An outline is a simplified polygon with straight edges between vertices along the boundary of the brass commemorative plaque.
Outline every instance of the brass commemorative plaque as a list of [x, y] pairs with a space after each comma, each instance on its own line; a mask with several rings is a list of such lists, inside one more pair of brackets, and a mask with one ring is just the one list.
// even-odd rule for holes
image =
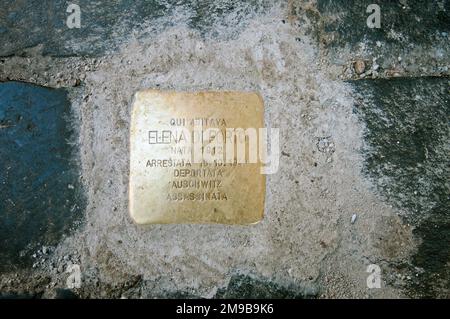
[[263, 219], [265, 189], [265, 176], [260, 169], [262, 164], [257, 151], [260, 140], [258, 133], [264, 125], [264, 108], [262, 99], [258, 93], [234, 92], [167, 92], [155, 90], [144, 90], [136, 93], [131, 116], [129, 203], [131, 217], [138, 224], [194, 223], [249, 224], [255, 223]]

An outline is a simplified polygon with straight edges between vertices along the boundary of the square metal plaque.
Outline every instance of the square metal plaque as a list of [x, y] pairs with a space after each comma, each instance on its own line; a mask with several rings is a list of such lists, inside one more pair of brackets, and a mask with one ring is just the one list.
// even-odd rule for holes
[[[250, 145], [254, 136], [247, 134], [252, 129], [257, 133], [264, 125], [264, 108], [262, 99], [258, 93], [234, 92], [167, 92], [155, 90], [145, 90], [136, 93], [131, 116], [129, 203], [131, 217], [137, 224], [204, 223], [235, 224], [239, 225], [256, 223], [263, 218], [265, 193], [265, 177], [260, 170], [262, 164], [259, 158], [250, 160]], [[245, 146], [244, 155], [247, 162], [237, 160], [239, 152], [238, 142], [240, 138]]]

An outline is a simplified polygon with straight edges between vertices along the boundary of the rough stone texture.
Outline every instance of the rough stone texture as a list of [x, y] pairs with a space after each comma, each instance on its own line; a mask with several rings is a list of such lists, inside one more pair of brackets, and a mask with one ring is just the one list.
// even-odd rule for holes
[[[0, 56], [19, 55], [28, 55], [27, 50], [36, 46], [43, 55], [60, 56], [99, 56], [116, 49], [123, 43], [136, 36], [141, 37], [148, 37], [162, 30], [175, 24], [185, 24], [205, 34], [217, 33], [216, 28], [228, 26], [232, 23], [243, 21], [267, 7], [270, 1], [258, 1], [252, 0], [242, 4], [239, 0], [223, 1], [201, 1], [177, 0], [165, 1], [155, 0], [133, 1], [128, 0], [110, 1], [74, 0], [69, 3], [79, 4], [81, 11], [81, 28], [68, 28], [66, 24], [67, 17], [71, 14], [66, 12], [69, 2], [62, 0], [6, 0], [0, 9], [0, 41], [3, 45], [0, 49]], [[163, 17], [177, 13], [183, 12], [179, 19], [170, 20]], [[232, 19], [225, 19], [232, 14]], [[246, 26], [244, 21], [241, 27]]]
[[236, 275], [231, 276], [229, 283], [226, 288], [220, 289], [214, 298], [240, 299], [238, 298], [254, 299], [266, 299], [270, 298], [283, 299], [292, 299], [316, 297], [318, 291], [313, 289], [308, 289], [304, 287], [284, 287], [274, 283], [272, 283], [266, 279], [260, 279], [252, 276], [236, 274]]
[[448, 157], [450, 153], [450, 99], [449, 91], [450, 83], [449, 78], [403, 78], [401, 79], [359, 81], [353, 83], [358, 94], [356, 109], [365, 121], [367, 129], [364, 137], [367, 144], [366, 151], [365, 172], [370, 176], [387, 201], [399, 208], [403, 217], [410, 223], [415, 225], [414, 234], [423, 239], [409, 264], [405, 261], [421, 278], [416, 277], [408, 282], [418, 296], [425, 297], [439, 296], [448, 297], [448, 281], [450, 277], [448, 264], [450, 260], [450, 210], [449, 188], [450, 172]]
[[56, 90], [18, 82], [0, 83], [0, 172], [0, 247], [0, 270], [4, 271], [18, 267], [30, 266], [35, 262], [39, 263], [35, 250], [44, 246], [39, 255], [45, 255], [49, 252], [47, 246], [57, 245], [63, 234], [73, 227], [75, 221], [80, 219], [84, 210], [81, 186], [79, 179], [79, 166], [76, 160], [77, 156], [72, 143], [76, 141], [70, 119], [72, 115], [66, 89]]
[[[328, 42], [330, 19], [341, 10], [343, 2], [290, 1], [261, 8], [238, 1], [216, 0], [206, 7], [184, 4], [155, 19], [146, 20], [129, 36], [130, 25], [117, 23], [105, 50], [80, 34], [79, 46], [41, 40], [38, 33], [31, 35], [26, 52], [8, 45], [10, 57], [0, 59], [0, 81], [20, 80], [52, 87], [82, 86], [83, 96], [71, 98], [73, 108], [80, 111], [79, 138], [83, 182], [88, 196], [84, 226], [58, 243], [44, 263], [32, 270], [0, 272], [0, 290], [4, 295], [55, 298], [59, 289], [67, 288], [65, 271], [70, 264], [79, 264], [82, 272], [82, 286], [73, 290], [74, 296], [115, 298], [152, 297], [288, 297], [359, 297], [448, 296], [448, 280], [445, 266], [446, 250], [435, 238], [447, 238], [446, 213], [446, 199], [440, 195], [449, 188], [438, 178], [449, 171], [443, 166], [448, 149], [448, 130], [445, 126], [446, 99], [445, 78], [438, 68], [448, 66], [448, 41], [442, 38], [442, 25], [448, 11], [440, 11], [444, 19], [430, 24], [417, 38], [407, 19], [401, 21], [398, 28], [409, 34], [408, 43], [418, 48], [405, 65], [405, 71], [417, 66], [427, 68], [418, 75], [438, 75], [441, 79], [399, 79], [393, 82], [345, 82], [341, 79], [356, 78], [353, 68], [355, 58], [364, 60], [365, 72], [373, 69], [373, 57], [384, 56], [389, 61], [375, 77], [393, 78], [390, 62], [397, 61], [403, 42], [382, 45], [376, 56], [360, 54], [353, 45], [360, 40]], [[281, 128], [280, 171], [267, 177], [266, 217], [260, 224], [250, 227], [174, 225], [137, 227], [128, 216], [129, 121], [132, 95], [143, 88], [187, 90], [237, 90], [260, 91], [266, 104], [266, 126]], [[406, 170], [404, 175], [388, 165], [402, 163], [415, 169], [422, 160], [427, 164], [420, 168], [425, 178], [418, 183], [426, 194], [414, 197], [408, 187], [417, 175]], [[367, 266], [374, 263], [382, 267], [382, 289], [367, 289]], [[355, 11], [349, 11], [341, 35], [360, 19], [350, 17], [355, 14], [366, 20], [365, 9], [355, 3]], [[387, 130], [381, 117], [373, 109], [394, 116], [399, 125], [395, 130]], [[382, 142], [399, 137], [405, 148], [392, 153]], [[97, 58], [60, 56], [68, 54], [91, 54], [90, 49], [99, 49]], [[432, 101], [437, 113], [416, 113], [426, 107], [426, 101]], [[429, 159], [421, 160], [423, 146], [429, 144]], [[423, 51], [433, 53], [441, 49], [445, 57], [422, 55]], [[423, 11], [424, 18], [435, 14], [427, 6]], [[93, 11], [107, 15], [109, 9], [98, 7]], [[397, 192], [387, 190], [387, 181], [396, 186]], [[424, 101], [414, 101], [413, 92], [418, 92]], [[122, 2], [134, 13], [136, 4]], [[362, 37], [365, 32], [358, 29], [353, 37]], [[398, 112], [389, 108], [391, 102], [398, 106]], [[428, 194], [439, 193], [433, 202]], [[428, 132], [429, 123], [439, 123]], [[399, 76], [417, 73], [400, 71]], [[394, 18], [397, 11], [389, 10]]]
[[[450, 34], [450, 0], [438, 1], [402, 0], [397, 1], [345, 0], [319, 0], [313, 10], [305, 6], [302, 1], [294, 2], [293, 9], [301, 12], [305, 10], [318, 27], [313, 27], [311, 31], [318, 40], [331, 65], [344, 67], [343, 74], [344, 78], [408, 76], [435, 75], [449, 74], [450, 54], [448, 45]], [[371, 13], [366, 12], [367, 6], [373, 3], [379, 3], [381, 15], [381, 28], [368, 28], [367, 19]], [[364, 60], [369, 66], [363, 75], [352, 73], [352, 62], [356, 60]]]

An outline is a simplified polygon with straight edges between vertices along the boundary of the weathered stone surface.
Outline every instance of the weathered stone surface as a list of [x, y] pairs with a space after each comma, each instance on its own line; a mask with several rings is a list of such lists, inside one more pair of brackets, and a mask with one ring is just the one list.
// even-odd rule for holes
[[214, 298], [239, 299], [294, 299], [315, 297], [318, 292], [314, 288], [296, 287], [285, 287], [279, 284], [274, 283], [267, 279], [261, 279], [253, 276], [237, 274], [231, 277], [228, 286], [219, 290]]
[[[334, 43], [340, 46], [344, 46], [349, 43], [356, 44], [365, 37], [373, 41], [391, 39], [392, 43], [399, 45], [401, 40], [408, 42], [414, 41], [419, 44], [429, 43], [437, 40], [434, 36], [440, 36], [436, 31], [444, 32], [450, 30], [449, 21], [450, 17], [449, 13], [450, 5], [449, 1], [430, 1], [426, 2], [415, 0], [406, 0], [383, 2], [379, 3], [381, 17], [380, 21], [381, 23], [380, 28], [369, 28], [367, 25], [367, 19], [373, 11], [367, 12], [367, 7], [374, 1], [358, 1], [354, 0], [350, 1], [338, 0], [318, 0], [318, 9], [325, 17], [329, 16], [333, 16], [337, 19], [331, 20], [325, 20], [326, 31], [337, 32], [341, 38], [336, 38]], [[397, 39], [388, 35], [392, 30], [402, 33], [404, 39]]]
[[19, 294], [17, 293], [12, 293], [0, 292], [0, 300], [5, 299], [10, 299], [8, 300], [15, 299], [38, 299], [39, 297], [40, 296], [28, 293]]
[[30, 266], [35, 258], [31, 257], [32, 251], [43, 245], [54, 245], [73, 226], [75, 221], [80, 219], [83, 208], [83, 199], [79, 176], [76, 150], [72, 146], [75, 141], [75, 133], [71, 121], [71, 109], [66, 89], [51, 89], [18, 82], [0, 83], [0, 206], [0, 270], [5, 271], [15, 267]]
[[0, 9], [0, 41], [2, 44], [0, 51], [0, 56], [5, 56], [13, 54], [15, 50], [35, 46], [45, 41], [47, 37], [46, 30], [46, 20], [45, 5], [39, 5], [43, 2], [35, 1], [20, 1], [8, 0], [2, 2], [2, 5]]
[[450, 130], [449, 123], [450, 109], [449, 78], [401, 78], [401, 79], [360, 81], [352, 82], [360, 99], [355, 110], [364, 120], [366, 126], [365, 171], [371, 178], [386, 200], [400, 209], [406, 221], [416, 226], [414, 233], [422, 241], [411, 261], [411, 267], [417, 267], [416, 271], [423, 272], [410, 284], [415, 293], [424, 297], [445, 296], [450, 276], [448, 265], [450, 258], [450, 210], [449, 186], [450, 170], [448, 158], [450, 151]]
[[450, 46], [448, 45], [450, 33], [450, 1], [425, 1], [416, 0], [384, 1], [379, 3], [381, 22], [380, 28], [368, 28], [367, 19], [373, 11], [366, 12], [368, 6], [376, 2], [369, 0], [362, 1], [332, 0], [319, 0], [316, 5], [319, 15], [315, 20], [320, 27], [316, 27], [314, 31], [319, 35], [321, 42], [330, 53], [331, 61], [338, 64], [347, 62], [349, 56], [353, 58], [366, 59], [369, 63], [378, 66], [375, 71], [379, 73], [386, 72], [387, 77], [397, 73], [418, 75], [427, 74], [448, 74], [448, 67], [450, 63]]
[[72, 290], [68, 289], [64, 289], [58, 288], [59, 289], [55, 289], [53, 297], [53, 299], [78, 299], [78, 297]]
[[[68, 3], [62, 0], [32, 1], [21, 0], [17, 1], [7, 0], [0, 9], [0, 41], [3, 45], [0, 49], [0, 56], [21, 55], [25, 49], [41, 45], [43, 54], [55, 56], [67, 56], [80, 55], [94, 56], [101, 55], [116, 48], [133, 34], [133, 30], [149, 26], [147, 36], [151, 36], [167, 27], [173, 25], [174, 21], [186, 24], [203, 33], [214, 33], [214, 25], [228, 25], [222, 17], [233, 12], [243, 20], [268, 6], [269, 1], [249, 1], [247, 5], [243, 6], [236, 0], [229, 1], [193, 2], [187, 0], [177, 1], [163, 1], [157, 0], [135, 1], [123, 0], [111, 2], [85, 0], [71, 1], [81, 7], [81, 28], [69, 28], [66, 24], [67, 17], [71, 14], [66, 12]], [[172, 15], [175, 19], [160, 19]]]

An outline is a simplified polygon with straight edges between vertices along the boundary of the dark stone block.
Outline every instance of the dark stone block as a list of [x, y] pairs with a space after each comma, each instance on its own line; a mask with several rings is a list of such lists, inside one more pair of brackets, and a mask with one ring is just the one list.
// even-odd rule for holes
[[[329, 32], [334, 31], [338, 33], [339, 37], [334, 44], [342, 47], [348, 44], [355, 44], [365, 39], [373, 41], [381, 40], [385, 40], [393, 44], [398, 44], [413, 41], [419, 44], [430, 44], [442, 35], [435, 32], [441, 33], [450, 31], [450, 1], [422, 1], [418, 0], [396, 1], [377, 1], [367, 0], [363, 1], [353, 0], [318, 0], [318, 9], [325, 19], [325, 31]], [[380, 6], [381, 20], [381, 28], [369, 28], [366, 23], [368, 15], [372, 14], [365, 11], [370, 4], [377, 4]], [[390, 29], [402, 34], [403, 38], [396, 39], [389, 36]]]
[[446, 289], [442, 284], [450, 282], [450, 273], [448, 265], [450, 261], [450, 200], [449, 191], [450, 169], [449, 161], [450, 147], [450, 96], [449, 92], [450, 82], [448, 78], [401, 78], [388, 80], [368, 80], [351, 82], [357, 94], [358, 102], [355, 109], [366, 125], [365, 140], [367, 144], [365, 150], [365, 173], [372, 179], [387, 201], [405, 212], [404, 219], [415, 226], [414, 233], [423, 240], [412, 261], [414, 267], [419, 267], [425, 270], [418, 287], [413, 287], [418, 295], [425, 297], [436, 296]]
[[18, 299], [22, 300], [23, 299], [27, 299], [25, 300], [32, 299], [38, 299], [41, 297], [38, 295], [27, 293], [10, 293], [0, 292], [0, 300], [5, 299], [13, 300]]
[[81, 10], [81, 28], [75, 28], [69, 29], [66, 24], [67, 17], [71, 14], [66, 12], [69, 2], [61, 0], [7, 0], [0, 8], [0, 42], [4, 45], [0, 46], [0, 56], [19, 55], [26, 49], [42, 43], [43, 55], [62, 56], [96, 56], [105, 54], [111, 50], [115, 50], [124, 41], [129, 39], [134, 30], [140, 30], [144, 24], [150, 27], [148, 37], [172, 25], [174, 20], [169, 18], [177, 9], [186, 14], [183, 22], [204, 34], [213, 34], [215, 24], [226, 25], [223, 17], [233, 11], [243, 21], [254, 13], [266, 9], [271, 3], [267, 0], [263, 1], [251, 0], [244, 4], [238, 0], [194, 1], [185, 0], [177, 1], [143, 0], [138, 1], [122, 0], [115, 1], [85, 0], [75, 0], [70, 2], [79, 5]]
[[68, 289], [57, 288], [55, 292], [55, 299], [79, 299], [79, 298], [72, 290]]
[[79, 178], [79, 164], [76, 149], [73, 145], [76, 141], [76, 135], [72, 127], [70, 102], [64, 89], [51, 89], [18, 82], [0, 83], [0, 236], [0, 271], [10, 270], [16, 267], [30, 266], [32, 262], [30, 255], [40, 245], [56, 245], [63, 234], [67, 233], [82, 216], [84, 205], [83, 193]]
[[38, 1], [16, 0], [5, 0], [0, 7], [0, 41], [2, 45], [0, 49], [0, 55], [5, 56], [13, 54], [18, 48], [22, 49], [35, 46], [46, 41], [47, 37], [47, 27], [46, 23], [47, 19], [46, 6]]
[[[351, 58], [362, 58], [372, 63], [372, 58], [377, 58], [377, 63], [381, 68], [377, 71], [400, 72], [416, 75], [439, 74], [449, 74], [448, 65], [450, 61], [450, 48], [448, 44], [450, 39], [450, 1], [446, 0], [442, 1], [398, 0], [400, 1], [346, 0], [318, 0], [318, 9], [320, 13], [320, 23], [323, 27], [319, 36], [329, 52], [333, 61], [338, 64], [347, 62], [347, 55], [350, 51]], [[381, 28], [368, 28], [367, 19], [371, 13], [366, 12], [368, 5], [374, 3], [380, 5], [381, 23]], [[360, 43], [365, 43], [366, 49], [362, 49]], [[345, 52], [344, 47], [350, 50]], [[397, 59], [401, 57], [401, 62]]]
[[231, 278], [227, 288], [219, 289], [215, 297], [218, 299], [289, 299], [310, 298], [315, 296], [318, 292], [299, 287], [285, 287], [266, 279], [262, 279], [247, 275], [235, 274]]

